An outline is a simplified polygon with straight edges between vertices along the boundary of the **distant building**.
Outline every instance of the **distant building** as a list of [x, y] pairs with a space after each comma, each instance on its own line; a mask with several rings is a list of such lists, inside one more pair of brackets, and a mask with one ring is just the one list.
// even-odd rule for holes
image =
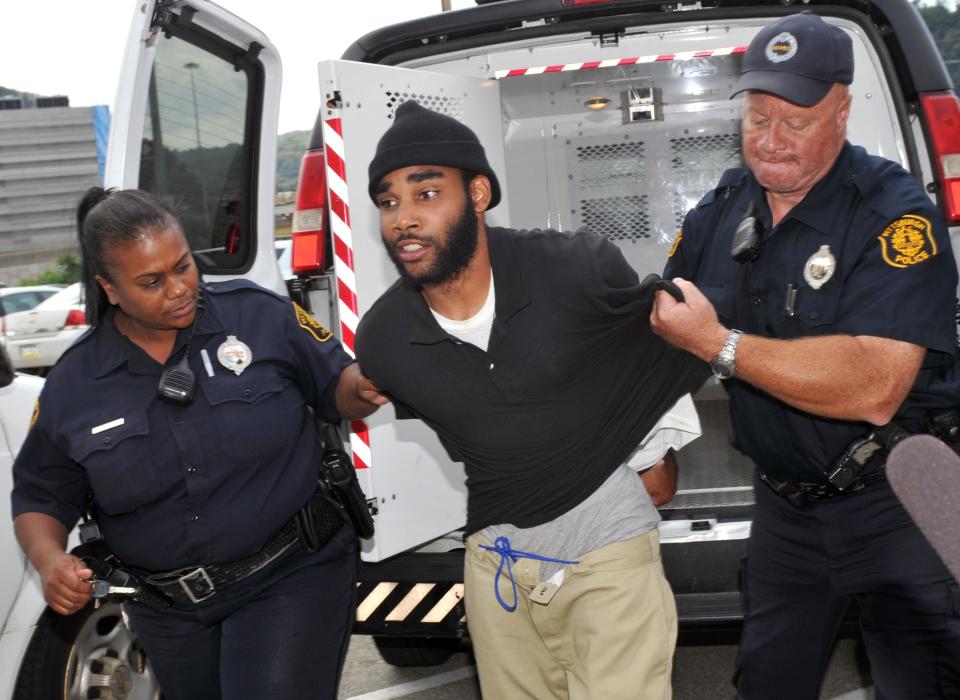
[[59, 252], [76, 248], [75, 210], [80, 197], [89, 187], [102, 182], [102, 171], [109, 126], [109, 113], [106, 107], [70, 108], [65, 97], [37, 98], [33, 99], [11, 98], [0, 99], [0, 281], [10, 284], [53, 264]]

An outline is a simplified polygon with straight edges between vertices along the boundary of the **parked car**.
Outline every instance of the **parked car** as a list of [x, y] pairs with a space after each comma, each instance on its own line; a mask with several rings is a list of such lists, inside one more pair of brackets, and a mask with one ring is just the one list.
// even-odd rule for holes
[[[7, 314], [32, 309], [40, 303], [65, 288], [59, 285], [40, 285], [38, 286], [8, 287], [0, 288], [0, 318], [5, 318]], [[5, 321], [0, 322], [0, 337], [6, 337], [6, 326]]]
[[6, 346], [15, 369], [37, 371], [47, 370], [54, 365], [61, 355], [88, 327], [84, 310], [80, 284], [76, 283], [58, 291], [32, 309], [9, 314], [3, 319], [6, 330]]

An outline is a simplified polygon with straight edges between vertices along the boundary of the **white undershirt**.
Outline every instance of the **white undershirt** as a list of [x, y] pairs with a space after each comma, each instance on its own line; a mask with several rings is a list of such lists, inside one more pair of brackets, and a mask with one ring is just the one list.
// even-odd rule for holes
[[492, 271], [486, 300], [480, 310], [470, 318], [463, 320], [457, 320], [446, 318], [431, 308], [431, 312], [442, 329], [449, 334], [461, 340], [472, 344], [484, 351], [487, 349], [493, 321], [495, 317], [495, 292]]

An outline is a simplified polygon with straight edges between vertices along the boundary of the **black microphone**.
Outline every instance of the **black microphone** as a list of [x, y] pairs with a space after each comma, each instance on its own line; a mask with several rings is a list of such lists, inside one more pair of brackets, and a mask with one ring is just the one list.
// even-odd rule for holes
[[162, 373], [157, 388], [157, 394], [159, 399], [181, 406], [188, 406], [194, 398], [195, 384], [195, 376], [189, 366], [188, 361], [194, 335], [198, 322], [203, 313], [203, 301], [202, 294], [198, 294], [195, 310], [195, 316], [190, 328], [187, 342], [181, 360], [174, 365], [165, 369]]
[[960, 579], [960, 457], [942, 441], [930, 435], [916, 435], [906, 439], [894, 447], [887, 460], [887, 474], [891, 486], [909, 514], [956, 579]]

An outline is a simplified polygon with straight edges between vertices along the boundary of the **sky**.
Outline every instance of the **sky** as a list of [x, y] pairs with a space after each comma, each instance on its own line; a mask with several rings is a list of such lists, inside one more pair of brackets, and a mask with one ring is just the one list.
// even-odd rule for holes
[[[24, 1], [4, 0], [0, 3], [0, 26], [4, 27], [0, 50], [0, 86], [43, 95], [68, 95], [72, 106], [113, 105], [123, 53], [133, 13], [140, 0], [28, 0]], [[370, 31], [389, 24], [439, 12], [442, 0], [223, 0], [218, 0], [218, 4], [262, 30], [278, 49], [283, 63], [284, 79], [281, 99], [279, 132], [312, 128], [319, 97], [316, 62], [339, 57], [354, 40]], [[453, 10], [474, 5], [472, 0], [451, 0]]]

